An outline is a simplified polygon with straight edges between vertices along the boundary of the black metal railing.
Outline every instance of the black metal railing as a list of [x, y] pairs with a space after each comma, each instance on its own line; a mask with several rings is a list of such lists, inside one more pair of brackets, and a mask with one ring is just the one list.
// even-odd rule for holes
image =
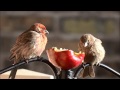
[[[50, 61], [42, 57], [35, 57], [37, 58], [32, 58], [28, 60], [27, 59], [28, 62], [25, 61], [27, 60], [20, 60], [22, 61], [18, 63], [5, 68], [1, 70], [0, 69], [0, 74], [4, 73], [11, 70], [24, 64], [30, 64], [28, 63], [39, 61], [44, 63], [48, 65], [52, 70], [54, 74], [54, 78], [57, 79], [77, 79], [78, 76], [81, 71], [86, 67], [90, 66], [90, 64], [89, 63], [85, 64], [84, 63], [84, 68], [83, 65], [80, 65], [74, 73], [72, 70], [61, 70], [59, 74], [58, 75], [58, 71], [54, 65], [49, 62]], [[120, 78], [120, 73], [115, 70], [104, 64], [101, 63], [97, 66], [103, 68], [104, 68], [104, 69], [109, 71], [115, 75]]]

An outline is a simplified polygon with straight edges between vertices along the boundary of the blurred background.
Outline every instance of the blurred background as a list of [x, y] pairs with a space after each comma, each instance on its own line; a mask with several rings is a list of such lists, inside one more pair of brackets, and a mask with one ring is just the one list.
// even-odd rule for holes
[[[43, 23], [46, 27], [47, 29], [50, 33], [48, 36], [48, 43], [46, 47], [46, 49], [48, 49], [54, 46], [58, 47], [59, 48], [64, 48], [71, 49], [77, 52], [78, 52], [78, 41], [82, 34], [89, 33], [93, 34], [96, 37], [102, 40], [104, 46], [106, 51], [106, 55], [102, 63], [103, 63], [109, 66], [119, 72], [120, 72], [120, 35], [119, 37], [120, 31], [120, 12], [116, 11], [0, 11], [0, 69], [2, 69], [12, 64], [9, 60], [10, 50], [10, 49], [15, 42], [17, 36], [26, 30], [33, 24], [37, 22]], [[35, 62], [28, 65], [21, 66], [24, 68], [48, 74], [53, 74], [52, 70], [46, 64], [42, 63]], [[96, 68], [96, 78], [99, 79], [113, 79], [118, 78], [118, 77], [109, 72], [104, 69], [97, 67]], [[47, 59], [47, 55], [45, 51], [41, 56]]]

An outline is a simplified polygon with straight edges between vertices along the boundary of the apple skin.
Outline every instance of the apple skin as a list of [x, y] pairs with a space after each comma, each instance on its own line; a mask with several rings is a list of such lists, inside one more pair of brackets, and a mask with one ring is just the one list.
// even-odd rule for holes
[[70, 50], [60, 51], [58, 52], [53, 49], [49, 49], [48, 51], [47, 49], [47, 54], [50, 62], [55, 66], [64, 70], [67, 70], [75, 68], [82, 64], [83, 60], [84, 60], [85, 54], [83, 53], [75, 53], [74, 51]]
[[81, 65], [84, 58], [84, 54], [81, 54], [75, 55], [73, 51], [71, 50], [66, 50], [68, 51], [55, 52], [55, 59], [58, 65], [61, 66], [62, 69], [66, 70], [78, 67], [80, 65]]

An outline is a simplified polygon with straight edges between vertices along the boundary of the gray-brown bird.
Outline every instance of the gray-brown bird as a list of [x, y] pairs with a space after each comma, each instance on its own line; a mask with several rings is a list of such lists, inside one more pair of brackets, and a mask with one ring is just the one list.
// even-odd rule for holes
[[84, 63], [90, 63], [91, 65], [91, 66], [84, 68], [84, 70], [80, 72], [80, 77], [84, 77], [83, 78], [87, 76], [94, 77], [95, 77], [95, 74], [93, 66], [95, 65], [99, 65], [100, 62], [103, 61], [103, 60], [105, 56], [105, 50], [103, 46], [102, 45], [102, 41], [99, 39], [95, 37], [91, 34], [85, 34], [81, 36], [80, 41], [78, 45], [79, 45], [79, 49], [80, 51], [84, 51], [85, 52], [85, 56], [83, 64]]
[[[45, 49], [47, 42], [48, 39], [47, 38], [46, 33], [50, 33], [46, 30], [46, 28], [43, 24], [39, 23], [36, 23], [34, 24], [27, 30], [17, 37], [15, 44], [13, 46], [10, 51], [11, 52], [10, 59], [10, 60], [14, 60], [14, 63], [12, 64], [15, 64], [19, 62], [20, 62], [20, 60], [28, 59], [33, 58], [38, 56], [42, 56], [41, 55]], [[9, 76], [9, 78], [14, 79], [17, 71], [17, 68], [16, 68], [12, 70]]]

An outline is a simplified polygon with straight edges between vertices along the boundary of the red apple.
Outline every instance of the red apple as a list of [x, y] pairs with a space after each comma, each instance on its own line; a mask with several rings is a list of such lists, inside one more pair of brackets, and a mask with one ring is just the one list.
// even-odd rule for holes
[[53, 48], [46, 50], [48, 57], [49, 61], [55, 66], [62, 69], [67, 70], [78, 67], [78, 66], [82, 64], [83, 60], [84, 60], [85, 54], [80, 52], [78, 53], [75, 52], [71, 50], [65, 49], [57, 49], [57, 47], [53, 47]]

